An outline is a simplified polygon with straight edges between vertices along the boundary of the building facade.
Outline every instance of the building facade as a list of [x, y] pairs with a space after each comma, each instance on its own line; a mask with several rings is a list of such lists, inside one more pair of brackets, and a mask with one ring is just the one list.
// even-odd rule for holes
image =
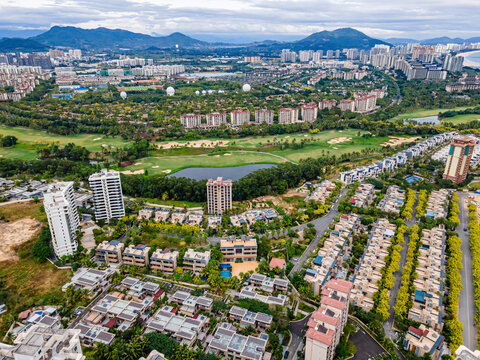
[[180, 121], [185, 128], [193, 128], [201, 126], [202, 115], [194, 114], [186, 114], [180, 116]]
[[209, 179], [206, 185], [207, 189], [207, 196], [208, 212], [211, 214], [215, 214], [222, 215], [224, 211], [232, 208], [232, 188], [233, 182], [230, 180], [225, 180], [224, 181], [222, 177], [218, 177], [215, 181], [214, 179]]
[[249, 110], [235, 110], [231, 112], [230, 117], [230, 121], [232, 125], [239, 125], [248, 124], [250, 121], [250, 114]]
[[279, 124], [292, 124], [298, 122], [298, 109], [287, 108], [283, 108], [279, 110], [278, 121]]
[[274, 118], [274, 111], [272, 110], [261, 109], [259, 110], [255, 110], [255, 123], [258, 124], [263, 124], [261, 123], [273, 124]]
[[101, 172], [93, 174], [89, 177], [89, 181], [93, 196], [95, 215], [96, 220], [104, 220], [109, 221], [113, 218], [119, 219], [126, 215], [124, 207], [120, 176], [120, 173], [116, 171], [108, 171], [102, 168]]
[[318, 108], [316, 104], [314, 103], [308, 103], [310, 104], [306, 104], [301, 107], [301, 111], [302, 121], [310, 122], [314, 122], [317, 118], [318, 112]]
[[201, 274], [202, 270], [207, 266], [210, 259], [211, 251], [200, 252], [193, 249], [188, 249], [184, 255], [183, 262], [183, 266], [184, 270], [191, 271], [197, 275]]
[[454, 139], [450, 146], [449, 154], [447, 160], [443, 177], [444, 179], [451, 180], [453, 183], [458, 184], [465, 180], [467, 177], [473, 152], [475, 145], [475, 139], [468, 137], [459, 137]]
[[229, 262], [244, 261], [242, 262], [252, 261], [256, 261], [257, 255], [257, 243], [255, 239], [250, 239], [246, 240], [240, 239], [234, 240], [221, 240], [220, 249], [223, 255], [223, 261], [227, 263]]
[[77, 249], [78, 245], [75, 232], [80, 225], [80, 222], [75, 203], [73, 187], [73, 182], [62, 182], [52, 184], [44, 195], [44, 206], [48, 221], [52, 239], [52, 243], [55, 254], [58, 258], [67, 255], [73, 255]]

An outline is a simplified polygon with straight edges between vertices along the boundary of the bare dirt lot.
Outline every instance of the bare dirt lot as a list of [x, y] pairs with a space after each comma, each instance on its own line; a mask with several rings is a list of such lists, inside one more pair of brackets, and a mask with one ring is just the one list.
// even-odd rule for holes
[[121, 171], [121, 173], [127, 175], [131, 175], [144, 174], [145, 170], [143, 169], [139, 170], [131, 171], [129, 170]]
[[328, 141], [328, 144], [339, 144], [345, 142], [351, 141], [353, 139], [350, 137], [337, 137], [339, 138], [335, 138]]
[[15, 250], [16, 247], [26, 242], [39, 233], [41, 228], [41, 223], [30, 216], [16, 221], [5, 223], [0, 223], [0, 262], [7, 261], [14, 261], [18, 260], [18, 256]]

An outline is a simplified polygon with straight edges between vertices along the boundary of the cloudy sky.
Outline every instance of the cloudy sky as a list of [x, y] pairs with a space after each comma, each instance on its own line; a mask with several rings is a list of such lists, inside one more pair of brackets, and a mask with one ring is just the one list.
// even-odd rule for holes
[[175, 31], [199, 37], [209, 37], [214, 35], [219, 39], [246, 39], [251, 40], [295, 38], [325, 29], [330, 30], [341, 27], [355, 27], [371, 36], [380, 38], [403, 37], [422, 39], [439, 36], [462, 37], [480, 36], [480, 0], [202, 0], [15, 0], [0, 0], [0, 30], [19, 30], [40, 29], [45, 30], [54, 25], [72, 25], [87, 28], [102, 26], [110, 28], [120, 28], [143, 33], [165, 35]]

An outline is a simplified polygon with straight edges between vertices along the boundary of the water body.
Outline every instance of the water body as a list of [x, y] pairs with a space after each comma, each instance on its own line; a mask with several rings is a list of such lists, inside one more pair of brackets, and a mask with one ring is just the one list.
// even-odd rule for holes
[[223, 77], [232, 76], [236, 75], [237, 73], [216, 72], [199, 72], [197, 73], [192, 73], [186, 74], [189, 76], [201, 78], [203, 77], [206, 78], [219, 78]]
[[429, 116], [427, 117], [418, 118], [408, 119], [404, 119], [404, 124], [406, 124], [410, 122], [408, 121], [413, 121], [419, 124], [439, 124], [440, 122], [438, 116]]
[[216, 179], [217, 177], [221, 177], [235, 181], [257, 170], [269, 168], [278, 166], [274, 164], [250, 164], [252, 165], [247, 165], [235, 167], [229, 167], [211, 168], [213, 167], [202, 168], [194, 167], [181, 170], [168, 176], [169, 177], [184, 177], [196, 180], [206, 180], [211, 178]]
[[467, 66], [473, 67], [480, 68], [480, 51], [472, 51], [474, 52], [470, 52], [459, 54], [465, 58], [464, 65]]

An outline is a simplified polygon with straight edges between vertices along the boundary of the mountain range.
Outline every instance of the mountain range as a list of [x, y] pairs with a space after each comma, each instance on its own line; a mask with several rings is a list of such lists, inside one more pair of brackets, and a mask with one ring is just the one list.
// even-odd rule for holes
[[11, 38], [0, 40], [0, 51], [18, 51], [30, 49], [39, 51], [49, 47], [59, 47], [78, 48], [86, 50], [116, 50], [121, 49], [144, 50], [170, 49], [175, 47], [202, 50], [217, 48], [239, 48], [253, 52], [275, 52], [286, 47], [292, 50], [334, 50], [348, 48], [368, 49], [378, 44], [386, 44], [386, 42], [372, 38], [357, 30], [350, 28], [344, 28], [331, 31], [318, 32], [300, 40], [285, 42], [269, 40], [242, 45], [211, 42], [198, 40], [178, 32], [173, 33], [167, 36], [154, 36], [118, 29], [109, 29], [101, 27], [94, 29], [86, 29], [70, 26], [55, 26], [47, 31], [27, 39]]
[[470, 43], [480, 42], [480, 37], [473, 37], [465, 39], [461, 38], [439, 37], [429, 39], [419, 40], [408, 38], [389, 38], [384, 40], [390, 44], [397, 45], [404, 45], [410, 43], [420, 43], [421, 45], [425, 45], [450, 44], [448, 43], [462, 44], [466, 42], [472, 42]]

